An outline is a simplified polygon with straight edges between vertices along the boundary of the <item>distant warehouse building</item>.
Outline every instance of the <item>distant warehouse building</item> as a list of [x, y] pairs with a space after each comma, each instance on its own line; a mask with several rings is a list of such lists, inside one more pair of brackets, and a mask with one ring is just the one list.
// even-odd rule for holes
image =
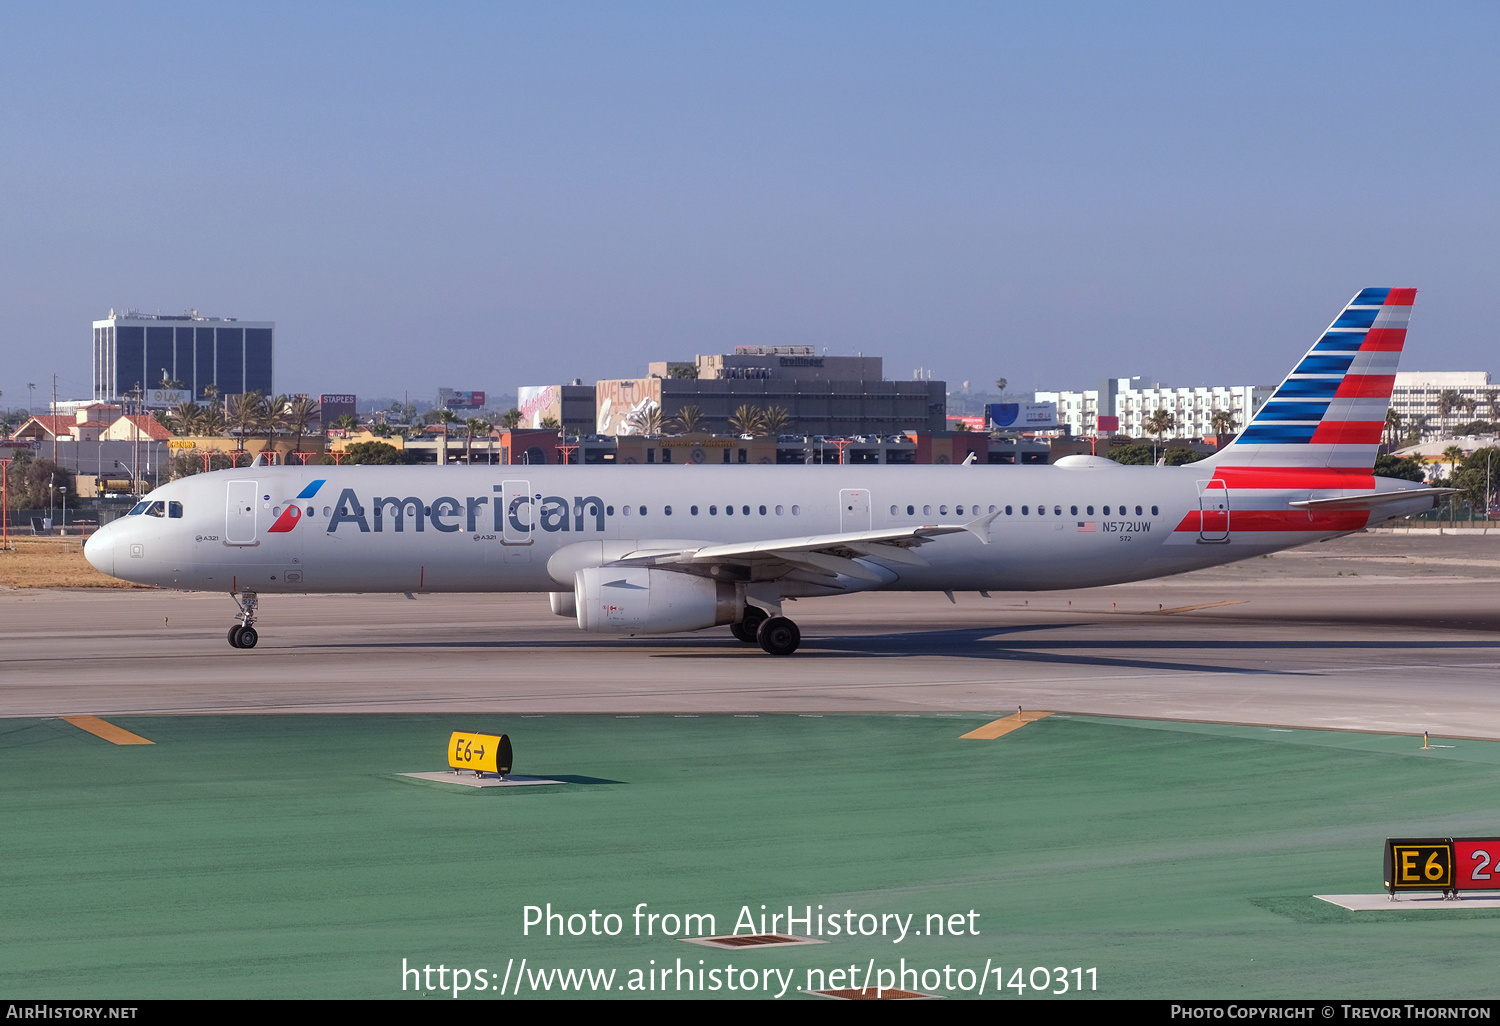
[[740, 346], [731, 354], [698, 355], [693, 363], [655, 362], [648, 365], [648, 377], [597, 381], [595, 388], [595, 432], [609, 436], [651, 434], [673, 429], [690, 407], [696, 412], [695, 432], [739, 434], [730, 421], [747, 405], [764, 412], [785, 411], [785, 423], [777, 427], [778, 433], [834, 436], [887, 434], [909, 431], [935, 435], [946, 431], [946, 382], [936, 381], [885, 381], [880, 357], [819, 356], [811, 346]]
[[273, 394], [273, 322], [247, 322], [230, 318], [200, 317], [195, 311], [181, 315], [144, 315], [130, 309], [120, 314], [112, 310], [107, 318], [93, 322], [93, 397], [95, 401], [115, 401], [163, 386], [163, 382], [177, 382], [201, 401], [212, 391], [219, 396], [255, 391]]

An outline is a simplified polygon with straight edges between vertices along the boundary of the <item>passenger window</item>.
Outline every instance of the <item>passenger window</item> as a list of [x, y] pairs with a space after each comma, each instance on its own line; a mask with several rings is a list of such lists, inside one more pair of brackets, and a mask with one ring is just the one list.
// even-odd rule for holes
[[639, 506], [639, 515], [643, 516], [647, 515], [647, 506]]
[[927, 516], [931, 515], [931, 505], [925, 505], [922, 507], [923, 511], [923, 515]]
[[1150, 508], [1153, 516], [1159, 515], [1159, 510], [1158, 506], [1154, 505]]
[[912, 505], [907, 505], [906, 512], [908, 516], [914, 515], [915, 511], [915, 507]]
[[734, 515], [735, 511], [733, 505], [726, 505], [725, 514], [730, 516]]
[[615, 510], [613, 505], [606, 505], [606, 515], [611, 517], [615, 515]]
[[699, 507], [696, 505], [690, 505], [690, 515], [695, 516], [699, 515]]
[[717, 505], [710, 505], [709, 510], [709, 515], [717, 515]]
[[783, 515], [784, 506], [778, 504], [775, 508], [775, 513], [779, 516]]
[[1044, 505], [1038, 505], [1038, 516], [1046, 516], [1046, 510]]
[[[988, 512], [992, 514], [997, 513], [997, 507], [991, 504], [988, 508]], [[1007, 507], [1007, 513], [1009, 510]]]
[[1007, 516], [1013, 515], [1013, 506], [1007, 505], [1004, 509]]
[[898, 508], [895, 504], [890, 507], [890, 515], [894, 517], [898, 512]]
[[672, 516], [672, 507], [669, 505], [664, 507], [664, 515], [668, 516]]
[[1058, 515], [1058, 516], [1062, 515], [1062, 511], [1061, 506], [1054, 506], [1054, 515]]
[[1102, 513], [1106, 516], [1110, 515], [1110, 506], [1106, 505], [1102, 509]]
[[742, 515], [750, 515], [750, 508], [747, 504], [742, 507]]
[[964, 508], [961, 504], [955, 507], [955, 514], [961, 516], [964, 512]]
[[767, 515], [767, 507], [764, 505], [760, 505], [758, 509], [759, 509], [759, 515], [763, 516]]
[[1077, 515], [1078, 511], [1078, 507], [1075, 505], [1070, 506], [1070, 515]]
[[947, 514], [947, 505], [939, 505], [939, 515], [946, 516]]
[[1086, 511], [1087, 515], [1094, 515], [1094, 506], [1090, 505], [1086, 507]]
[[1029, 506], [1023, 505], [1021, 508], [1021, 514], [1024, 516], [1029, 515]]
[[1135, 513], [1138, 517], [1143, 514], [1143, 508], [1138, 504], [1135, 508]]
[[800, 514], [800, 509], [799, 505], [794, 504], [791, 508], [791, 512], [794, 516]]
[[622, 506], [622, 514], [629, 517], [632, 513], [632, 508], [627, 505]]

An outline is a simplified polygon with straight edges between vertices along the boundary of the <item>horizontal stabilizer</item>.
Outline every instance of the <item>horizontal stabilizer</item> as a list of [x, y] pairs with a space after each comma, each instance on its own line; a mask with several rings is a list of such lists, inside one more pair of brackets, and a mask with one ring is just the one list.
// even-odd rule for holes
[[1342, 496], [1289, 502], [1290, 506], [1312, 510], [1368, 509], [1374, 510], [1384, 506], [1421, 497], [1432, 497], [1434, 507], [1439, 497], [1459, 493], [1463, 489], [1441, 488], [1420, 488], [1386, 492], [1371, 492]]

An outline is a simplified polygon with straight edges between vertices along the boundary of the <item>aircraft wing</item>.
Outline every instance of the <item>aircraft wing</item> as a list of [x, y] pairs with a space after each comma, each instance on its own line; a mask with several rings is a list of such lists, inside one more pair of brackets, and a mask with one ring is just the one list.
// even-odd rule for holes
[[688, 572], [711, 565], [734, 564], [768, 570], [779, 564], [786, 569], [809, 571], [820, 576], [844, 575], [877, 583], [885, 579], [856, 559], [865, 555], [908, 565], [925, 566], [927, 561], [911, 550], [944, 535], [969, 532], [988, 545], [988, 526], [999, 514], [995, 512], [963, 524], [913, 526], [905, 528], [838, 533], [740, 543], [715, 544], [692, 549], [632, 553], [608, 564], [618, 566], [678, 567]]

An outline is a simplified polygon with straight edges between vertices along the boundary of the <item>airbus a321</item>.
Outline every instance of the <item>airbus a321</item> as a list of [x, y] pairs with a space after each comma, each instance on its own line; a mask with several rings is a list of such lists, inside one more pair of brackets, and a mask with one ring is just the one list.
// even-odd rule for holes
[[170, 588], [227, 592], [240, 606], [228, 642], [241, 650], [256, 646], [257, 597], [263, 593], [546, 592], [554, 613], [573, 618], [584, 631], [623, 635], [683, 632], [728, 625], [736, 638], [779, 656], [796, 651], [801, 633], [783, 606], [788, 599], [866, 591], [1025, 591], [1090, 587], [1177, 574], [1317, 541], [1432, 508], [1443, 490], [1372, 474], [1416, 289], [1371, 287], [1355, 296], [1234, 440], [1208, 459], [1182, 466], [1123, 466], [1101, 456], [1073, 455], [1046, 466], [880, 466], [738, 467], [691, 466], [251, 467], [196, 475], [165, 484], [90, 538], [84, 552], [93, 566], [120, 579]]

